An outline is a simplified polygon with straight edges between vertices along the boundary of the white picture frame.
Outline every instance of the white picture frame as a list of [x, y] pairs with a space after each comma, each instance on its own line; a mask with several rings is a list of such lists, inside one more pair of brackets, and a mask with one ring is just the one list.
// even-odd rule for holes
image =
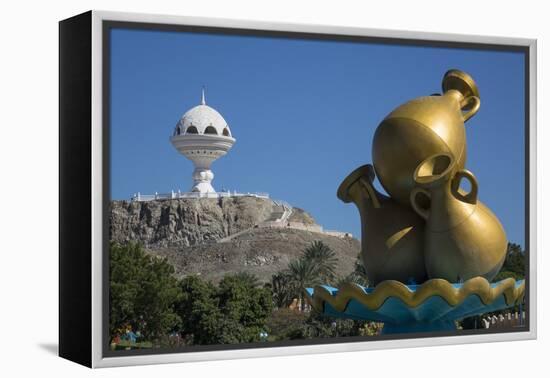
[[[536, 76], [537, 40], [529, 39], [438, 33], [429, 33], [305, 24], [292, 24], [162, 15], [98, 11], [92, 11], [77, 17], [84, 17], [84, 28], [90, 27], [90, 96], [91, 102], [90, 115], [90, 172], [82, 173], [90, 176], [91, 187], [90, 210], [90, 230], [78, 230], [82, 237], [89, 237], [89, 278], [89, 296], [84, 294], [84, 299], [89, 299], [90, 324], [83, 325], [91, 332], [90, 350], [85, 348], [86, 356], [71, 356], [70, 352], [64, 353], [63, 339], [60, 335], [60, 355], [91, 367], [106, 367], [229, 359], [382, 349], [534, 339], [537, 335], [536, 270], [537, 243], [536, 230], [537, 219], [536, 100]], [[105, 218], [105, 184], [103, 180], [106, 163], [104, 159], [105, 128], [104, 124], [105, 116], [103, 107], [105, 88], [104, 68], [106, 32], [105, 24], [114, 23], [134, 23], [146, 25], [150, 28], [162, 30], [164, 26], [191, 26], [275, 32], [317, 34], [363, 37], [432, 43], [457, 43], [487, 45], [515, 46], [525, 48], [528, 56], [528, 105], [526, 109], [528, 120], [528, 131], [529, 163], [528, 182], [529, 234], [525, 236], [529, 243], [529, 279], [526, 293], [530, 299], [528, 313], [529, 331], [438, 337], [414, 338], [369, 341], [259, 348], [233, 349], [210, 351], [164, 353], [112, 356], [105, 355], [104, 322], [105, 301], [104, 280], [105, 269], [104, 251], [106, 235]], [[60, 315], [60, 329], [67, 326], [66, 320], [72, 316], [60, 297], [60, 312], [66, 311], [65, 319]], [[70, 278], [60, 279], [60, 291], [69, 297], [74, 294], [69, 290], [64, 292], [65, 285], [71, 285]], [[61, 228], [61, 235], [72, 226], [65, 223], [65, 229]], [[70, 181], [65, 182], [60, 172], [61, 187]], [[67, 260], [66, 269], [70, 269], [71, 261]], [[81, 266], [86, 268], [86, 262], [81, 262]], [[60, 268], [60, 274], [64, 274], [64, 270]], [[61, 252], [61, 259], [66, 255]]]

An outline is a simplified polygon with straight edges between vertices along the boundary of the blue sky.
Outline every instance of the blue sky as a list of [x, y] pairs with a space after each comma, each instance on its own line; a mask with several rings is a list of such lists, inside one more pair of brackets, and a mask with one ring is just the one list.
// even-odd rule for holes
[[524, 245], [524, 58], [522, 53], [375, 44], [157, 31], [114, 29], [111, 33], [111, 191], [112, 199], [127, 199], [137, 192], [148, 194], [180, 189], [186, 192], [191, 186], [192, 164], [171, 146], [169, 138], [177, 121], [186, 110], [199, 104], [202, 85], [207, 86], [207, 104], [219, 111], [228, 123], [237, 142], [228, 154], [213, 164], [214, 187], [247, 192], [269, 192], [272, 198], [284, 200], [311, 213], [325, 228], [351, 232], [360, 237], [360, 220], [356, 207], [337, 200], [336, 191], [341, 181], [356, 167], [372, 162], [371, 147], [373, 134], [380, 121], [394, 108], [409, 99], [441, 91], [441, 78], [448, 69], [457, 68], [468, 72], [479, 85], [481, 100], [481, 110], [466, 124], [468, 147], [467, 168], [475, 174], [479, 183], [481, 201], [488, 205], [502, 221], [510, 241]]

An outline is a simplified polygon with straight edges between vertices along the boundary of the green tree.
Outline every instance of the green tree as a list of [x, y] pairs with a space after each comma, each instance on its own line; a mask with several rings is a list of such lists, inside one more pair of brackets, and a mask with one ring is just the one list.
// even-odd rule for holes
[[304, 311], [305, 307], [305, 290], [306, 288], [321, 284], [322, 282], [319, 266], [314, 260], [302, 258], [300, 259], [291, 261], [288, 266], [287, 274], [288, 274], [291, 286], [294, 290], [294, 296], [300, 298], [301, 306], [301, 310]]
[[315, 241], [305, 249], [302, 258], [311, 262], [317, 266], [318, 273], [321, 279], [328, 283], [329, 282], [333, 281], [336, 275], [335, 272], [338, 260], [334, 251], [333, 251], [325, 244], [321, 241]]
[[285, 308], [289, 306], [292, 302], [297, 292], [291, 277], [287, 272], [279, 272], [272, 276], [271, 288], [273, 295], [273, 299], [274, 305], [278, 308]]
[[209, 344], [218, 342], [220, 327], [220, 323], [222, 316], [219, 307], [219, 301], [217, 297], [217, 288], [209, 282], [201, 280], [198, 276], [187, 276], [181, 280], [180, 287], [182, 294], [181, 298], [176, 307], [176, 311], [182, 320], [180, 329], [180, 333], [188, 338], [188, 342], [192, 344]]
[[525, 278], [525, 253], [522, 249], [520, 245], [513, 243], [508, 243], [507, 251], [504, 263], [500, 271], [497, 275], [493, 280], [494, 282], [499, 281], [503, 279], [511, 277], [517, 280]]
[[135, 330], [141, 332], [145, 338], [154, 339], [168, 332], [178, 325], [180, 320], [174, 309], [175, 304], [180, 298], [181, 294], [174, 273], [174, 268], [163, 259], [146, 254], [140, 245], [133, 243], [123, 245], [112, 243], [110, 247], [110, 287], [109, 298], [110, 312], [109, 325], [111, 335], [115, 335], [119, 330], [129, 325]]
[[367, 286], [370, 284], [369, 281], [366, 269], [363, 263], [361, 253], [359, 253], [355, 262], [355, 267], [353, 273], [352, 273], [356, 278], [357, 283], [358, 283], [363, 286]]
[[335, 286], [338, 287], [342, 286], [345, 283], [354, 283], [365, 287], [369, 286], [369, 282], [365, 268], [362, 261], [361, 254], [359, 253], [356, 260], [355, 265], [354, 271], [347, 275], [348, 276], [341, 277], [336, 281]]
[[235, 274], [236, 277], [244, 283], [252, 287], [256, 287], [260, 285], [260, 282], [257, 276], [251, 273], [247, 272], [240, 272]]
[[289, 263], [287, 269], [272, 276], [272, 280], [271, 284], [273, 295], [273, 301], [277, 307], [288, 307], [294, 298], [300, 298], [301, 310], [304, 311], [305, 307], [305, 289], [322, 283], [329, 284], [335, 280], [336, 276], [335, 272], [337, 263], [337, 258], [335, 253], [327, 245], [320, 241], [313, 241], [303, 252], [300, 258]]
[[507, 255], [505, 261], [503, 265], [503, 271], [510, 271], [523, 278], [525, 275], [525, 253], [521, 247], [517, 244], [513, 243], [508, 243]]
[[274, 310], [268, 320], [267, 327], [269, 331], [270, 340], [275, 341], [287, 340], [291, 338], [291, 335], [296, 335], [303, 326], [309, 315], [306, 313], [296, 311], [287, 307], [282, 307]]
[[219, 306], [224, 322], [221, 332], [222, 343], [228, 343], [253, 342], [260, 341], [260, 332], [265, 330], [267, 318], [269, 317], [273, 309], [272, 300], [272, 293], [268, 288], [255, 286], [256, 280], [250, 280], [250, 276], [239, 274], [234, 275], [226, 275], [219, 284], [218, 294]]
[[217, 287], [194, 276], [185, 277], [180, 284], [183, 294], [182, 299], [176, 309], [182, 320], [181, 333], [193, 344], [228, 344], [260, 341], [260, 332], [265, 330], [267, 320], [272, 310], [272, 298], [271, 289], [264, 287], [257, 287], [258, 280], [250, 275], [237, 274], [233, 275], [227, 275], [222, 279]]

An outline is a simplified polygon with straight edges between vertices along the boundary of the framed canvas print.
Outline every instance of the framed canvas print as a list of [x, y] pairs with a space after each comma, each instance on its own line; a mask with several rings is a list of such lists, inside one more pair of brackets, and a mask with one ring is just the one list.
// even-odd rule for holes
[[536, 127], [536, 40], [382, 30], [91, 11], [60, 22], [60, 264], [59, 353], [63, 357], [90, 367], [98, 367], [525, 339], [536, 338]]

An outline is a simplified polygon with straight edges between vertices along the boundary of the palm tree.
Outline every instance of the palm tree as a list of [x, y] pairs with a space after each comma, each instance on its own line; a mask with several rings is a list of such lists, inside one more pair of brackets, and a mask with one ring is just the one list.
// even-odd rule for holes
[[370, 284], [366, 269], [363, 263], [362, 257], [360, 252], [357, 257], [357, 259], [355, 263], [355, 268], [353, 272], [351, 274], [353, 281], [354, 282], [366, 287]]
[[335, 272], [338, 260], [334, 251], [321, 241], [314, 241], [311, 245], [304, 250], [303, 259], [310, 261], [318, 267], [320, 278], [326, 281], [333, 281], [336, 276]]
[[244, 272], [239, 272], [234, 275], [246, 285], [250, 287], [257, 287], [261, 284], [257, 276], [251, 273], [242, 271]]
[[335, 280], [335, 284], [334, 286], [339, 288], [343, 285], [347, 283], [354, 283], [364, 287], [368, 287], [368, 281], [365, 276], [360, 275], [360, 274], [354, 271], [346, 276], [342, 276], [338, 277]]
[[369, 287], [369, 281], [365, 267], [362, 262], [361, 253], [359, 253], [356, 261], [354, 265], [354, 270], [346, 276], [341, 276], [337, 277], [334, 281], [334, 286], [339, 288], [346, 283], [354, 283], [364, 287]]
[[272, 289], [274, 303], [277, 308], [288, 307], [292, 302], [295, 296], [296, 290], [289, 274], [285, 271], [274, 274], [272, 277], [271, 289]]
[[321, 284], [322, 280], [320, 274], [319, 265], [310, 259], [301, 258], [301, 259], [291, 261], [288, 266], [288, 275], [295, 290], [295, 294], [300, 298], [302, 313], [305, 309], [305, 288]]

